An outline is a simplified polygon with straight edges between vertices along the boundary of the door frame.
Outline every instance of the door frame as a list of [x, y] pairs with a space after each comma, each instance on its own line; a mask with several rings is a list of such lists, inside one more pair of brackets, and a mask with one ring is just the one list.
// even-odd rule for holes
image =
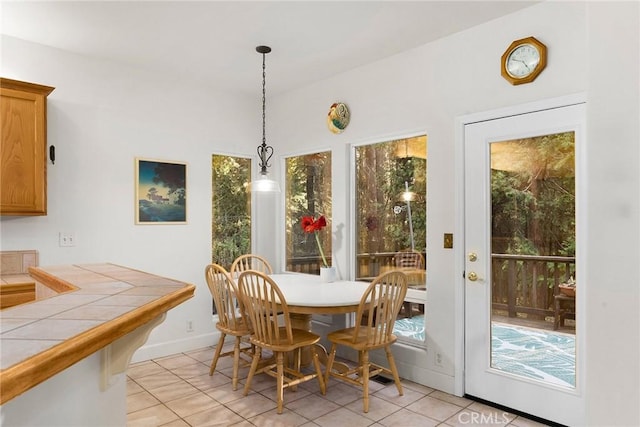
[[[465, 126], [474, 123], [530, 113], [538, 111], [584, 103], [587, 99], [586, 93], [578, 93], [559, 97], [546, 99], [457, 117], [455, 123], [454, 167], [455, 183], [455, 191], [454, 212], [460, 213], [455, 216], [454, 237], [454, 293], [455, 297], [454, 326], [455, 341], [454, 346], [454, 394], [460, 396], [465, 395], [465, 281], [464, 277], [465, 265], [465, 244], [464, 191], [465, 180], [464, 159]], [[584, 150], [576, 150], [576, 164], [586, 165]], [[576, 339], [576, 346], [584, 349], [582, 333], [580, 337]], [[580, 367], [584, 369], [584, 350], [581, 355]], [[584, 313], [584, 308], [582, 303], [576, 310]], [[584, 372], [580, 372], [581, 378], [585, 377]], [[583, 192], [576, 188], [576, 192]]]

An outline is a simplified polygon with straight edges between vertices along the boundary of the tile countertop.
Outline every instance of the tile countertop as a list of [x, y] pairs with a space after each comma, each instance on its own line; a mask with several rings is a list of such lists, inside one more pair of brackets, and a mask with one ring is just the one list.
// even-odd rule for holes
[[49, 298], [4, 309], [0, 313], [0, 404], [4, 403], [154, 319], [193, 296], [195, 289], [194, 285], [112, 264], [88, 264], [46, 267], [30, 267], [29, 272], [34, 279], [62, 293]]

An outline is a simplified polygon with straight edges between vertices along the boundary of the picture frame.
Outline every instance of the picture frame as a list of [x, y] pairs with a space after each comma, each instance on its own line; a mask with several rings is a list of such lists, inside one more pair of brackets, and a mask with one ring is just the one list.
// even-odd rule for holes
[[186, 184], [187, 174], [187, 164], [182, 162], [135, 157], [135, 223], [139, 225], [145, 224], [149, 225], [170, 224], [187, 224], [187, 188]]

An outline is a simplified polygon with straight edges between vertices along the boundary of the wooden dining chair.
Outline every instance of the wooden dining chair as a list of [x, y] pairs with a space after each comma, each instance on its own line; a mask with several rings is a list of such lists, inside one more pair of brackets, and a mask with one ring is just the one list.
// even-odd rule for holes
[[[253, 376], [257, 373], [265, 373], [277, 379], [277, 413], [281, 414], [283, 410], [284, 388], [294, 388], [300, 383], [317, 378], [322, 395], [327, 393], [318, 355], [314, 344], [319, 342], [320, 336], [305, 330], [292, 328], [288, 307], [284, 296], [274, 281], [264, 273], [252, 270], [248, 270], [240, 274], [238, 281], [238, 289], [252, 326], [252, 333], [249, 341], [257, 347], [253, 358], [250, 370], [245, 383], [244, 396], [248, 394]], [[303, 374], [300, 370], [301, 349], [310, 345], [315, 373]], [[275, 355], [275, 363], [270, 363], [258, 369], [258, 364], [261, 358], [262, 349], [270, 350]], [[285, 353], [294, 353], [294, 367], [285, 365]]]
[[[325, 374], [325, 381], [327, 385], [330, 376], [361, 387], [363, 391], [363, 409], [365, 413], [369, 411], [369, 377], [383, 373], [392, 375], [400, 396], [403, 392], [393, 355], [391, 351], [391, 345], [398, 339], [393, 333], [394, 323], [406, 295], [407, 289], [407, 277], [402, 271], [390, 271], [379, 276], [372, 282], [362, 296], [356, 315], [356, 322], [354, 327], [335, 331], [328, 334], [327, 338], [332, 344], [327, 363]], [[358, 351], [358, 365], [345, 371], [332, 370], [338, 345], [346, 346]], [[369, 351], [384, 348], [388, 360], [389, 368], [372, 363], [369, 359]]]
[[[250, 333], [249, 321], [245, 316], [237, 295], [237, 288], [230, 274], [221, 266], [215, 263], [208, 265], [205, 269], [205, 277], [215, 305], [218, 317], [216, 327], [221, 333], [210, 367], [209, 376], [213, 376], [219, 357], [233, 356], [233, 367], [232, 382], [233, 390], [237, 390], [239, 365], [243, 362], [248, 365], [254, 354], [254, 346], [242, 347], [242, 337], [249, 337]], [[227, 335], [235, 337], [234, 350], [221, 353]], [[241, 359], [241, 353], [250, 357], [246, 360]]]
[[230, 271], [231, 276], [237, 279], [238, 275], [243, 271], [252, 270], [261, 272], [267, 274], [273, 274], [273, 270], [269, 262], [264, 257], [254, 254], [247, 254], [239, 256], [235, 259], [231, 266]]

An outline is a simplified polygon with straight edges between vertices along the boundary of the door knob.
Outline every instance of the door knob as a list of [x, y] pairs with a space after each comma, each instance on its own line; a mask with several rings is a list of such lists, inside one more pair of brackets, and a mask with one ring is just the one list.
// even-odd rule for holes
[[474, 262], [477, 260], [477, 254], [474, 252], [470, 252], [468, 255], [468, 257], [469, 261]]
[[471, 281], [477, 281], [478, 279], [478, 277], [476, 273], [472, 271], [468, 273], [468, 279]]

